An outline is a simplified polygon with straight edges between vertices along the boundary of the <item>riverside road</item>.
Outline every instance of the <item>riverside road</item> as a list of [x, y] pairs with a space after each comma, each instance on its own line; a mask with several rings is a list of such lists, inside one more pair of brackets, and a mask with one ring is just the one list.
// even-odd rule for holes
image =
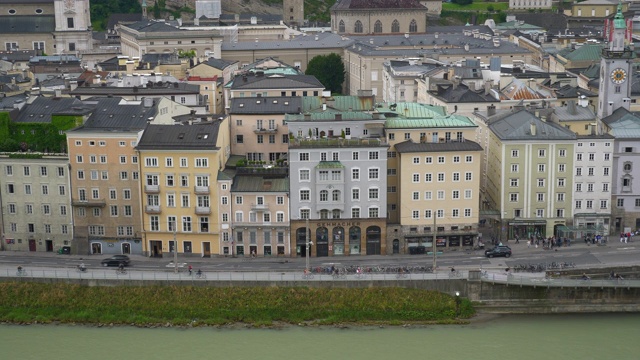
[[[451, 267], [461, 270], [480, 269], [497, 270], [522, 264], [574, 263], [576, 267], [585, 269], [612, 266], [627, 266], [640, 264], [640, 242], [621, 243], [611, 242], [604, 246], [587, 245], [583, 242], [574, 243], [572, 246], [549, 250], [527, 246], [526, 242], [522, 241], [516, 245], [513, 240], [507, 243], [512, 249], [514, 255], [510, 258], [485, 258], [483, 250], [467, 251], [463, 250], [447, 251], [437, 256], [437, 268], [443, 271]], [[263, 272], [267, 273], [302, 272], [305, 266], [306, 258], [274, 257], [221, 257], [203, 258], [178, 255], [178, 263], [185, 267], [188, 263], [195, 270], [199, 269], [206, 273], [217, 272]], [[28, 270], [74, 270], [82, 261], [89, 270], [106, 270], [100, 266], [100, 261], [111, 255], [60, 255], [53, 253], [29, 252], [0, 252], [0, 272], [5, 273], [9, 271], [14, 272], [18, 265]], [[431, 255], [384, 255], [379, 256], [342, 256], [310, 258], [310, 267], [314, 268], [334, 264], [338, 266], [348, 266], [352, 265], [364, 267], [385, 266], [432, 266], [433, 260]], [[168, 265], [173, 259], [173, 255], [162, 258], [150, 258], [142, 256], [130, 255], [131, 261], [129, 272], [165, 273], [174, 271]]]

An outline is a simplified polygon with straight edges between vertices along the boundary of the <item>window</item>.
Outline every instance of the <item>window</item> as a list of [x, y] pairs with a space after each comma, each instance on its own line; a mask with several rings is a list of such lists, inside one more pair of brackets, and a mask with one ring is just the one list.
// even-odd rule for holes
[[243, 203], [243, 197], [241, 196], [236, 196], [236, 204], [238, 205], [242, 205]]
[[183, 216], [182, 219], [182, 231], [185, 232], [190, 232], [192, 231], [192, 227], [191, 218], [190, 216]]
[[544, 217], [544, 209], [536, 209], [536, 217], [540, 218]]
[[610, 153], [605, 153], [604, 155], [604, 159], [605, 161], [609, 161], [610, 159]]
[[353, 169], [352, 170], [352, 180], [359, 180], [360, 178], [360, 169], [356, 168], [355, 168]]
[[309, 161], [309, 153], [299, 153], [299, 161]]
[[593, 167], [589, 167], [588, 170], [588, 176], [593, 176], [594, 174], [594, 169]]
[[510, 193], [509, 196], [510, 194], [509, 198], [510, 196], [510, 202], [517, 202], [518, 200], [518, 194], [516, 193]]
[[67, 209], [66, 205], [60, 205], [60, 215], [62, 216], [66, 216], [67, 214]]
[[117, 217], [118, 215], [118, 206], [116, 205], [110, 205], [110, 213], [112, 217]]
[[517, 150], [512, 150], [511, 153], [511, 157], [514, 158], [518, 158], [519, 156], [519, 151]]
[[564, 202], [565, 200], [565, 194], [563, 193], [558, 193], [557, 196], [557, 201], [560, 202]]
[[580, 200], [576, 200], [575, 203], [575, 208], [577, 209], [581, 209], [582, 207], [582, 201]]
[[453, 181], [456, 182], [460, 181], [460, 173], [456, 172], [455, 171], [452, 175]]
[[368, 156], [370, 161], [371, 160], [378, 160], [379, 158], [379, 152], [377, 151], [369, 151]]
[[432, 174], [430, 173], [425, 173], [425, 182], [432, 182]]
[[544, 178], [541, 178], [537, 179], [537, 186], [540, 187], [544, 187], [545, 185], [545, 180]]
[[195, 167], [200, 168], [207, 168], [208, 166], [208, 158], [196, 158], [195, 161]]
[[415, 172], [412, 176], [412, 179], [413, 183], [417, 183], [420, 182], [420, 174], [416, 173]]
[[369, 208], [369, 218], [378, 218], [379, 213], [379, 209], [376, 207], [372, 207], [374, 208]]
[[116, 200], [117, 198], [117, 193], [115, 189], [110, 189], [109, 192], [109, 196], [110, 200]]
[[564, 217], [564, 209], [556, 209], [556, 217], [560, 218]]
[[188, 159], [186, 158], [180, 158], [180, 167], [188, 167]]
[[559, 164], [558, 167], [558, 171], [561, 172], [565, 172], [566, 166], [565, 164]]
[[582, 176], [582, 168], [578, 167], [577, 169], [576, 167], [576, 176]]
[[174, 175], [166, 175], [166, 185], [167, 187], [171, 187], [175, 186]]
[[512, 164], [511, 167], [511, 172], [514, 173], [518, 173], [519, 171], [519, 169], [518, 164]]
[[24, 176], [30, 176], [30, 167], [28, 166], [24, 166], [23, 168], [23, 172]]
[[[67, 19], [67, 27], [70, 29], [74, 28], [74, 19], [75, 18], [69, 17]], [[71, 45], [71, 44], [72, 43], [68, 44]], [[68, 49], [71, 50], [71, 48]]]
[[355, 207], [351, 209], [351, 217], [354, 218], [360, 218], [360, 209]]
[[50, 205], [46, 204], [44, 204], [43, 206], [42, 204], [43, 214], [46, 215], [50, 215], [51, 213]]
[[379, 179], [379, 169], [375, 168], [371, 168], [373, 169], [369, 169], [369, 179]]
[[310, 210], [308, 209], [300, 209], [300, 218], [303, 219], [309, 219], [310, 214]]
[[243, 139], [243, 135], [236, 135], [236, 143], [238, 144], [242, 144], [244, 143]]
[[459, 190], [453, 190], [452, 193], [452, 199], [458, 199], [460, 198], [460, 194]]
[[300, 201], [309, 201], [310, 199], [310, 190], [300, 190]]
[[472, 181], [472, 172], [466, 172], [465, 175], [465, 181]]
[[277, 196], [276, 199], [276, 203], [279, 205], [283, 205], [284, 203], [284, 197], [282, 196]]
[[471, 189], [467, 189], [466, 191], [465, 189], [464, 195], [465, 199], [472, 199], [472, 191]]
[[609, 184], [607, 183], [603, 183], [602, 186], [602, 192], [609, 192]]
[[567, 180], [563, 178], [559, 178], [558, 181], [558, 187], [565, 187], [565, 180]]
[[443, 173], [438, 173], [437, 176], [437, 181], [440, 182], [444, 182], [445, 180], [445, 174]]
[[582, 161], [583, 156], [582, 156], [583, 154], [581, 153], [577, 153], [576, 156], [576, 160], [578, 161]]
[[32, 193], [31, 185], [30, 184], [26, 184], [25, 183], [24, 188], [25, 195], [31, 195]]
[[608, 200], [600, 200], [600, 209], [607, 209], [608, 207]]
[[171, 157], [166, 157], [165, 160], [165, 167], [173, 167], [173, 158]]
[[319, 173], [319, 181], [328, 181], [329, 177], [329, 171], [327, 170], [320, 170]]
[[362, 33], [363, 31], [363, 26], [361, 21], [359, 20], [358, 19], [355, 23], [354, 28], [354, 33]]
[[539, 149], [538, 153], [538, 157], [543, 158], [546, 156], [546, 150], [544, 149]]
[[104, 155], [102, 155], [98, 158], [100, 158], [100, 163], [105, 164], [103, 163], [107, 163], [107, 157]]
[[132, 215], [132, 206], [130, 205], [125, 205], [124, 208], [124, 216], [131, 217]]
[[439, 164], [444, 164], [445, 162], [445, 157], [443, 156], [438, 156], [437, 160]]
[[146, 158], [145, 159], [145, 166], [148, 167], [158, 167], [158, 158], [154, 157], [148, 157]]
[[121, 171], [120, 174], [120, 179], [123, 180], [127, 180], [128, 178], [128, 173], [125, 171]]
[[538, 193], [536, 194], [537, 196], [537, 201], [540, 202], [544, 202], [544, 197], [545, 197], [544, 195], [546, 194], [542, 193]]
[[413, 210], [412, 213], [412, 219], [416, 220], [420, 218], [419, 217], [420, 214], [418, 210]]
[[359, 152], [355, 151], [353, 152], [352, 153], [352, 160], [359, 160]]
[[445, 198], [445, 191], [443, 190], [438, 190], [437, 193], [437, 199], [440, 200], [444, 200]]
[[41, 166], [40, 169], [40, 175], [44, 177], [48, 176], [47, 167], [45, 166]]
[[359, 189], [355, 188], [353, 189], [352, 190], [352, 200], [360, 200], [360, 193]]
[[379, 197], [379, 192], [377, 188], [370, 188], [369, 191], [369, 199], [378, 199]]
[[7, 165], [5, 169], [6, 175], [11, 176], [13, 176], [13, 166], [11, 165]]
[[432, 200], [432, 191], [425, 191], [424, 196], [424, 200]]
[[519, 181], [519, 179], [515, 178], [511, 178], [510, 181], [510, 187], [518, 187]]
[[326, 190], [321, 190], [319, 196], [320, 194], [320, 198], [319, 201], [324, 202], [328, 201], [328, 191]]
[[33, 214], [33, 205], [31, 204], [26, 204], [25, 206], [26, 214]]
[[181, 194], [181, 205], [183, 208], [187, 208], [190, 207], [190, 195], [188, 194]]
[[200, 217], [199, 226], [199, 231], [203, 233], [205, 233], [209, 232], [209, 217]]
[[413, 193], [412, 191], [412, 199], [415, 201], [420, 200], [420, 193], [418, 191], [414, 191]]
[[624, 207], [624, 199], [620, 198], [618, 199], [617, 200], [617, 207]]
[[155, 215], [151, 215], [153, 216], [150, 216], [150, 230], [153, 231], [159, 231], [159, 216]]
[[545, 170], [545, 164], [538, 164], [538, 172], [544, 172]]
[[428, 164], [432, 164], [433, 162], [433, 158], [430, 156], [426, 157], [425, 158], [425, 163]]
[[391, 31], [392, 33], [396, 33], [400, 32], [400, 28], [398, 20], [394, 20], [392, 23]]
[[167, 206], [170, 207], [174, 207], [176, 206], [175, 199], [175, 194], [167, 194]]

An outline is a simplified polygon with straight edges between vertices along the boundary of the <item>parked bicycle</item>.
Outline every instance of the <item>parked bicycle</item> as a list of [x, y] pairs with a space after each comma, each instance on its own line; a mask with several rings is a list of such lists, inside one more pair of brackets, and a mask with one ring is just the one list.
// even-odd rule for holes
[[313, 273], [312, 273], [307, 269], [305, 269], [302, 276], [303, 279], [313, 279], [314, 277]]
[[449, 278], [460, 278], [462, 277], [462, 273], [459, 271], [453, 268], [451, 268], [451, 271], [449, 273]]
[[116, 269], [116, 274], [119, 275], [123, 275], [127, 274], [127, 270], [123, 268], [120, 268]]
[[26, 276], [28, 275], [26, 270], [20, 266], [18, 266], [16, 275], [19, 276]]

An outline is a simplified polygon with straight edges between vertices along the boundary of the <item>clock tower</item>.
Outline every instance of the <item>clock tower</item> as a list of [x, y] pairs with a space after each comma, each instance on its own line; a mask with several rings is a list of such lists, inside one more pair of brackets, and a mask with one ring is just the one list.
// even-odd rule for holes
[[55, 29], [54, 33], [55, 43], [55, 49], [57, 54], [76, 54], [80, 51], [92, 49], [92, 36], [90, 16], [89, 0], [54, 0], [55, 18]]
[[631, 69], [632, 63], [633, 53], [629, 48], [625, 46], [626, 30], [626, 23], [622, 13], [622, 7], [620, 2], [616, 14], [613, 21], [613, 30], [611, 39], [605, 46], [602, 51], [600, 73], [599, 99], [598, 118], [601, 119], [610, 115], [618, 108], [623, 107], [629, 110], [631, 100], [630, 97], [632, 77], [632, 73]]

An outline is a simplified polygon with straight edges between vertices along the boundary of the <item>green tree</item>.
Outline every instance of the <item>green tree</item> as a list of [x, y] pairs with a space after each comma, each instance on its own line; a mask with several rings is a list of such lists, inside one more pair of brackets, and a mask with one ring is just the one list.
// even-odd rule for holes
[[306, 74], [315, 76], [325, 87], [325, 88], [333, 93], [342, 93], [342, 85], [345, 79], [345, 69], [340, 55], [334, 53], [326, 55], [318, 55], [311, 59], [307, 66]]
[[467, 5], [472, 4], [473, 0], [452, 0], [453, 3], [460, 5]]

